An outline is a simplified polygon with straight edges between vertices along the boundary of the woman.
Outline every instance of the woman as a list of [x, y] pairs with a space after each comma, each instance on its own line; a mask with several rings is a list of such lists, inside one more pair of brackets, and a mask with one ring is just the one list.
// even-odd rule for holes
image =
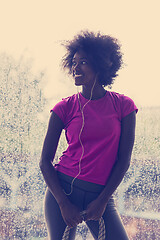
[[[40, 165], [45, 181], [48, 187], [45, 198], [45, 214], [49, 235], [51, 240], [61, 240], [67, 224], [71, 228], [70, 235], [70, 239], [75, 239], [76, 226], [84, 220], [84, 218], [94, 238], [97, 239], [99, 228], [98, 220], [103, 217], [105, 224], [107, 240], [126, 240], [128, 238], [115, 207], [112, 195], [122, 180], [129, 166], [134, 142], [135, 130], [135, 117], [137, 108], [131, 99], [121, 94], [105, 90], [104, 86], [110, 86], [122, 65], [122, 55], [120, 51], [120, 45], [116, 39], [108, 36], [86, 31], [79, 34], [71, 41], [67, 42], [66, 46], [67, 52], [63, 59], [63, 68], [69, 69], [69, 73], [73, 76], [76, 86], [82, 86], [82, 92], [64, 99], [57, 104], [51, 111], [51, 115], [47, 132], [43, 147]], [[63, 153], [58, 164], [53, 165], [53, 161], [56, 151], [60, 135], [64, 128], [68, 144], [68, 148]], [[85, 210], [85, 217], [81, 214]]]

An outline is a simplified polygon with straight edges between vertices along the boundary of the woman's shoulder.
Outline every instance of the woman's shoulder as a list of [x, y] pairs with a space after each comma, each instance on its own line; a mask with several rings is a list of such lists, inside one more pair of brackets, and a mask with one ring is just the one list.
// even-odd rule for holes
[[128, 96], [124, 95], [126, 94], [119, 93], [112, 91], [110, 91], [109, 93], [109, 97], [110, 96], [115, 107], [120, 113], [121, 111], [121, 116], [122, 118], [131, 112], [135, 110], [137, 113], [138, 109], [135, 104], [133, 100]]
[[75, 101], [76, 101], [76, 94], [74, 94], [74, 95], [63, 98], [62, 99], [61, 101], [57, 102], [54, 106], [50, 111], [51, 112], [55, 112], [60, 118], [63, 122], [64, 124], [65, 126], [65, 124], [67, 120], [66, 120], [68, 116], [69, 113], [73, 107], [71, 106], [73, 106]]
[[73, 103], [72, 102], [76, 101], [77, 96], [76, 98], [77, 94], [73, 94], [73, 95], [66, 97], [62, 98], [61, 102], [69, 103]]
[[76, 94], [73, 94], [73, 95], [66, 97], [62, 98], [59, 102], [58, 100], [57, 102], [51, 110], [51, 111], [57, 108], [65, 109], [72, 105], [73, 105], [76, 100]]
[[114, 98], [116, 100], [121, 102], [126, 101], [133, 101], [130, 97], [122, 93], [115, 92], [113, 91], [109, 91], [109, 93], [110, 97]]
[[124, 98], [122, 97], [127, 95], [124, 95], [124, 94], [113, 91], [108, 91], [109, 94], [114, 97], [118, 99]]

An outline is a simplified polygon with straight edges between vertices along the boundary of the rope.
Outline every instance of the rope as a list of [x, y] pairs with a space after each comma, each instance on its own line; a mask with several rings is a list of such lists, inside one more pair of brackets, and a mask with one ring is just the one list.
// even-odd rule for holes
[[105, 231], [106, 233], [105, 228], [105, 226], [104, 219], [101, 217], [99, 221], [99, 231], [98, 240], [105, 240], [106, 239], [105, 236]]
[[[104, 219], [101, 217], [99, 221], [99, 229], [98, 240], [105, 240], [106, 239], [105, 236], [105, 226]], [[63, 235], [62, 240], [69, 240], [70, 228], [67, 226], [65, 230]]]

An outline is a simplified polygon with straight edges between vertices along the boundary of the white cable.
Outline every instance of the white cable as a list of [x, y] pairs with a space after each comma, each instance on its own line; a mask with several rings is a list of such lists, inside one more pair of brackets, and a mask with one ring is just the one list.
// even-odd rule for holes
[[[79, 140], [82, 148], [82, 152], [79, 162], [79, 173], [74, 178], [71, 183], [71, 189], [70, 193], [67, 193], [64, 191], [66, 195], [71, 195], [71, 194], [73, 191], [73, 184], [76, 178], [80, 175], [81, 171], [81, 161], [84, 154], [84, 147], [81, 140], [81, 136], [84, 126], [85, 122], [84, 121], [84, 115], [83, 111], [86, 105], [91, 101], [93, 93], [93, 91], [96, 81], [97, 77], [96, 75], [95, 80], [93, 86], [92, 86], [90, 98], [85, 104], [82, 109], [82, 107], [80, 102], [79, 93], [78, 91], [78, 99], [80, 107], [80, 108], [82, 115], [82, 125], [79, 135]], [[99, 229], [98, 240], [105, 240], [105, 226], [104, 219], [101, 217], [99, 220]], [[70, 228], [67, 226], [63, 235], [62, 240], [68, 240], [69, 238]], [[86, 211], [84, 211], [82, 212], [81, 213], [82, 216], [85, 215]], [[83, 220], [85, 221], [84, 218]]]
[[81, 136], [84, 126], [85, 122], [84, 121], [84, 115], [83, 111], [87, 104], [91, 101], [93, 93], [93, 90], [96, 83], [97, 77], [97, 76], [96, 74], [95, 80], [92, 87], [91, 92], [91, 94], [89, 100], [84, 104], [83, 108], [82, 108], [79, 97], [79, 91], [78, 94], [78, 99], [80, 107], [80, 108], [82, 115], [82, 125], [79, 135], [79, 140], [82, 148], [82, 152], [79, 162], [79, 172], [74, 178], [71, 183], [71, 191], [68, 193], [67, 193], [63, 190], [66, 195], [71, 195], [71, 194], [73, 191], [73, 184], [76, 178], [80, 175], [81, 171], [81, 161], [84, 154], [84, 147], [81, 140]]

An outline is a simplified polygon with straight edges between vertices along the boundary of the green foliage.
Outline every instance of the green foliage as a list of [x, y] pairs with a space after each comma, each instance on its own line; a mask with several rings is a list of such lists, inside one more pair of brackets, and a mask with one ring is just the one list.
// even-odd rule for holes
[[140, 164], [142, 164], [142, 160], [146, 164], [147, 159], [150, 159], [150, 164], [154, 162], [160, 155], [160, 107], [142, 107], [144, 108], [140, 108], [138, 113], [137, 116], [136, 137], [133, 152], [133, 158], [140, 162]]
[[44, 130], [44, 124], [41, 123], [39, 119], [39, 115], [43, 110], [46, 103], [46, 99], [44, 98], [41, 86], [45, 73], [41, 72], [36, 75], [32, 74], [31, 60], [27, 63], [23, 57], [19, 60], [16, 60], [12, 57], [5, 54], [0, 54], [0, 105], [1, 123], [0, 132], [1, 138], [0, 151], [4, 153], [5, 152], [11, 152], [24, 153], [33, 153], [38, 152], [40, 144], [38, 142]]
[[39, 184], [41, 181], [41, 186], [44, 186], [42, 179], [39, 175], [39, 166], [38, 164], [43, 141], [44, 134], [46, 126], [43, 122], [40, 121], [40, 115], [44, 110], [47, 101], [44, 96], [42, 87], [45, 75], [43, 71], [36, 74], [33, 73], [32, 65], [32, 61], [27, 59], [27, 60], [23, 57], [17, 60], [6, 54], [0, 54], [0, 115], [1, 113], [0, 132], [1, 139], [0, 146], [0, 161], [1, 179], [0, 183], [2, 187], [0, 193], [2, 206], [7, 206], [12, 209], [19, 208], [31, 208], [31, 202], [33, 202], [33, 194], [36, 201], [42, 195], [38, 194], [42, 191]]

